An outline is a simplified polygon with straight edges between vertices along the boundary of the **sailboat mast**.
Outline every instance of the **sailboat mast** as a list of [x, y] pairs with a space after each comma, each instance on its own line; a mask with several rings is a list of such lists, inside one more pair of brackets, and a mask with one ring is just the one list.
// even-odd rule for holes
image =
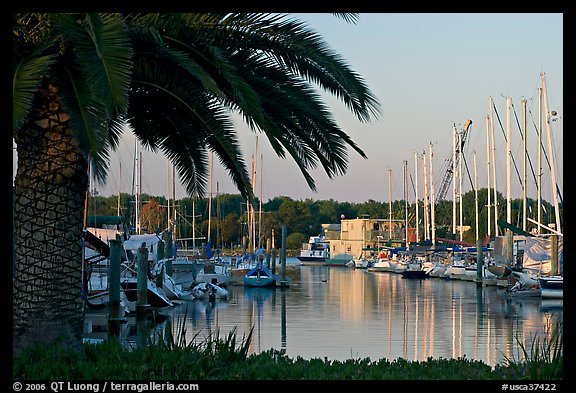
[[431, 141], [429, 144], [430, 156], [429, 155], [430, 168], [430, 178], [431, 200], [431, 241], [434, 246], [436, 238], [435, 235], [435, 203], [434, 199], [435, 197], [434, 193], [433, 174], [433, 147]]
[[135, 151], [135, 173], [134, 178], [135, 184], [134, 199], [135, 197], [134, 208], [134, 212], [135, 210], [134, 216], [135, 228], [136, 234], [139, 234], [139, 208], [138, 210], [139, 202], [139, 191], [138, 193], [139, 182], [138, 178], [139, 168], [138, 150], [136, 144]]
[[523, 126], [523, 181], [523, 225], [522, 227], [523, 231], [527, 231], [527, 113], [526, 109], [527, 101], [525, 98], [522, 100], [522, 104], [523, 112], [522, 110]]
[[492, 176], [493, 180], [494, 212], [494, 236], [498, 236], [498, 226], [497, 222], [498, 218], [498, 209], [497, 186], [496, 168], [495, 153], [494, 128], [493, 102], [491, 95], [490, 98], [490, 130], [491, 134], [492, 156]]
[[388, 172], [389, 184], [388, 188], [389, 190], [388, 194], [389, 204], [389, 239], [391, 242], [392, 238], [392, 204], [391, 185], [391, 169], [389, 169]]
[[220, 203], [219, 184], [217, 181], [216, 186], [216, 213], [217, 217], [216, 224], [217, 225], [216, 232], [216, 240], [215, 245], [217, 248], [219, 244], [223, 248], [222, 233], [222, 225], [221, 220]]
[[259, 208], [259, 215], [258, 232], [259, 246], [262, 239], [261, 231], [262, 229], [262, 209], [263, 187], [262, 183], [263, 161], [263, 156], [261, 153], [260, 158], [260, 178], [259, 182], [260, 187]]
[[453, 124], [453, 133], [452, 166], [452, 233], [455, 240], [456, 236], [456, 203], [457, 205], [456, 182], [457, 173], [456, 166], [456, 143], [457, 145], [456, 136], [457, 133], [455, 124]]
[[553, 196], [555, 211], [556, 231], [562, 232], [560, 220], [558, 197], [555, 174], [555, 170], [554, 155], [552, 147], [551, 135], [550, 122], [550, 114], [548, 106], [546, 83], [545, 79], [545, 75], [542, 71], [541, 76], [542, 80], [543, 96], [545, 109], [545, 113], [546, 117], [545, 121], [547, 132], [548, 149], [550, 153], [551, 161], [550, 167], [551, 175], [551, 181]]
[[487, 180], [487, 233], [489, 238], [491, 238], [491, 195], [490, 166], [490, 140], [489, 121], [489, 117], [490, 116], [486, 115], [486, 158]]
[[142, 165], [141, 167], [142, 155], [137, 149], [136, 160], [136, 166], [137, 170], [136, 181], [135, 204], [135, 214], [136, 230], [136, 234], [141, 234], [140, 229], [141, 224], [140, 223], [140, 203], [141, 177], [141, 173]]
[[170, 195], [170, 184], [169, 186], [170, 180], [170, 163], [167, 159], [166, 164], [166, 179], [168, 179], [167, 186], [167, 227], [166, 227], [168, 231], [170, 230], [171, 226], [171, 222]]
[[409, 244], [408, 237], [408, 196], [407, 167], [407, 160], [404, 160], [404, 185], [405, 207], [405, 244], [407, 248]]
[[173, 234], [172, 239], [176, 239], [178, 227], [177, 224], [177, 211], [176, 207], [175, 188], [175, 168], [173, 164], [171, 165], [172, 169], [172, 193], [173, 205], [172, 203], [173, 209], [173, 218], [172, 222], [173, 228]]
[[506, 172], [507, 178], [506, 198], [507, 206], [507, 221], [509, 224], [512, 223], [511, 210], [511, 186], [510, 182], [511, 178], [511, 132], [510, 122], [511, 104], [511, 98], [507, 96], [507, 116], [506, 120], [507, 134], [507, 161], [506, 159], [507, 168]]
[[[256, 249], [256, 230], [254, 206], [253, 205], [254, 199], [250, 200], [247, 200], [248, 230], [248, 248], [250, 253], [255, 253]], [[256, 179], [256, 173], [258, 145], [258, 136], [256, 136], [255, 152], [252, 156], [251, 179], [252, 195], [255, 195]]]
[[478, 194], [477, 173], [477, 172], [476, 149], [473, 151], [474, 169], [474, 178], [475, 200], [475, 209], [476, 236], [475, 238], [477, 242], [479, 239], [479, 220], [478, 199]]
[[213, 152], [210, 152], [209, 163], [209, 189], [208, 210], [208, 221], [207, 240], [207, 244], [211, 243], [210, 242], [211, 236], [211, 216], [212, 194], [212, 179], [213, 157]]
[[[258, 150], [258, 136], [256, 136], [255, 152], [253, 156], [253, 160], [252, 183], [252, 195], [255, 195], [256, 185], [257, 164]], [[253, 204], [253, 200], [251, 204], [252, 216], [252, 221], [251, 225], [252, 231], [252, 247], [253, 247], [252, 251], [255, 252], [257, 244], [256, 243], [256, 225], [254, 208]]]
[[[255, 251], [254, 240], [255, 236], [254, 235], [254, 214], [252, 202], [253, 201], [247, 200], [248, 227], [248, 239], [249, 237], [248, 248], [249, 252], [252, 253]], [[252, 156], [252, 161], [251, 184], [253, 193], [254, 195], [255, 179], [255, 159], [253, 154]]]
[[458, 169], [459, 189], [458, 193], [459, 211], [459, 237], [460, 241], [463, 241], [463, 219], [462, 188], [462, 164], [463, 160], [462, 153], [463, 155], [462, 148], [462, 131], [458, 135]]
[[121, 160], [119, 163], [119, 180], [117, 204], [117, 216], [120, 216], [121, 214], [120, 204], [121, 184], [121, 177], [122, 173], [121, 166]]
[[[541, 214], [542, 209], [541, 202], [541, 182], [542, 168], [541, 164], [542, 136], [542, 87], [538, 88], [539, 106], [539, 116], [538, 139], [537, 164], [538, 171], [537, 182], [537, 218], [539, 225], [542, 221]], [[538, 224], [537, 229], [539, 235], [541, 232], [541, 228]]]
[[194, 195], [192, 198], [192, 249], [195, 250], [196, 246], [196, 242], [195, 244], [196, 238], [195, 221], [196, 217], [195, 210], [195, 202], [196, 198]]
[[415, 174], [415, 200], [416, 222], [416, 243], [419, 243], [420, 239], [419, 238], [419, 219], [418, 198], [418, 169], [417, 171], [418, 165], [418, 156], [417, 152], [414, 152]]
[[138, 233], [141, 234], [142, 230], [142, 223], [140, 217], [140, 213], [142, 206], [142, 176], [143, 162], [142, 160], [143, 156], [141, 151], [140, 150], [139, 157], [139, 175], [138, 173], [139, 180], [138, 195], [139, 193], [138, 212], [139, 212], [138, 217]]
[[428, 197], [427, 178], [426, 153], [424, 149], [422, 156], [423, 174], [424, 197], [423, 195], [424, 213], [424, 236], [425, 240], [430, 239], [430, 234], [429, 229], [430, 231], [428, 220], [429, 222], [428, 203]]

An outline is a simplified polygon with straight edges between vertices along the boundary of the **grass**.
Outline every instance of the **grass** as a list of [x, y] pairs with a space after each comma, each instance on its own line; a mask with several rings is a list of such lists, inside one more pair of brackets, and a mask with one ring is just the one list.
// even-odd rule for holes
[[192, 340], [186, 341], [183, 322], [174, 337], [171, 329], [167, 329], [165, 334], [154, 333], [149, 335], [145, 346], [128, 348], [115, 337], [98, 344], [85, 344], [83, 351], [64, 350], [58, 345], [30, 347], [13, 359], [13, 380], [20, 380], [205, 380], [422, 380], [563, 380], [563, 343], [561, 325], [556, 327], [550, 340], [543, 342], [535, 338], [529, 348], [522, 346], [522, 359], [506, 358], [506, 363], [493, 368], [481, 361], [462, 358], [457, 359], [429, 358], [425, 361], [409, 361], [402, 359], [373, 361], [369, 358], [340, 361], [316, 358], [307, 360], [300, 357], [289, 358], [282, 352], [274, 350], [249, 355], [252, 332], [238, 340], [236, 330], [221, 338], [218, 330], [198, 344], [195, 336]]
[[561, 320], [552, 325], [547, 323], [548, 328], [546, 332], [547, 340], [542, 340], [534, 335], [528, 348], [517, 336], [516, 340], [519, 346], [520, 355], [518, 359], [514, 357], [505, 357], [507, 370], [514, 376], [514, 379], [539, 380], [545, 380], [550, 379], [555, 380], [563, 378], [563, 324]]

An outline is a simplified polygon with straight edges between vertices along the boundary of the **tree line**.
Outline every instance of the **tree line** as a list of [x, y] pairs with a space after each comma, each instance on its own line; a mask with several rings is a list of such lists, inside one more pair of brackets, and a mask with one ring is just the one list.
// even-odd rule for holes
[[[178, 238], [208, 238], [208, 211], [211, 210], [209, 238], [214, 246], [227, 249], [240, 247], [247, 242], [248, 202], [239, 194], [224, 194], [213, 196], [209, 210], [209, 198], [184, 198], [174, 201], [162, 196], [142, 195], [140, 213], [141, 230], [148, 233], [159, 232], [171, 226]], [[282, 224], [287, 226], [287, 248], [296, 249], [311, 236], [320, 235], [323, 224], [339, 224], [342, 216], [349, 219], [358, 217], [387, 218], [397, 219], [405, 220], [405, 200], [396, 200], [391, 203], [372, 200], [358, 203], [310, 199], [296, 200], [287, 196], [277, 196], [263, 203], [260, 210], [260, 201], [256, 198], [253, 204], [257, 233], [263, 244], [274, 234], [275, 245], [280, 246]], [[89, 215], [100, 216], [116, 216], [120, 206], [120, 216], [125, 217], [125, 222], [134, 228], [134, 197], [127, 193], [122, 193], [118, 196], [91, 195], [88, 202]], [[435, 215], [436, 237], [453, 238], [453, 207], [452, 200], [435, 201]], [[476, 243], [476, 213], [475, 192], [469, 191], [462, 196], [462, 225], [470, 228], [463, 233], [463, 242]], [[485, 239], [488, 233], [488, 206], [487, 188], [478, 189], [478, 238]], [[523, 199], [513, 199], [511, 203], [512, 225], [522, 228]], [[545, 224], [555, 221], [554, 206], [542, 200], [542, 215]], [[498, 218], [506, 221], [506, 198], [498, 191]], [[408, 202], [408, 227], [416, 227], [416, 204]], [[528, 217], [537, 220], [537, 201], [527, 197]], [[419, 214], [418, 227], [423, 232], [423, 200], [418, 203]], [[493, 201], [490, 211], [491, 236], [495, 237]], [[527, 231], [534, 229], [536, 225], [528, 222]], [[458, 205], [456, 216], [457, 226], [460, 222]], [[562, 217], [562, 205], [559, 213]]]

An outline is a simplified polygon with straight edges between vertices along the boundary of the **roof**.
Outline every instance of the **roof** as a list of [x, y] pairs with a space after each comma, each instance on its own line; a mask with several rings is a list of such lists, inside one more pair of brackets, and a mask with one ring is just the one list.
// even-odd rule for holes
[[140, 235], [131, 235], [128, 239], [124, 241], [124, 250], [138, 250], [139, 247], [141, 247], [142, 243], [145, 243], [147, 248], [150, 250], [154, 245], [161, 241], [161, 239], [158, 235], [154, 234], [144, 234]]

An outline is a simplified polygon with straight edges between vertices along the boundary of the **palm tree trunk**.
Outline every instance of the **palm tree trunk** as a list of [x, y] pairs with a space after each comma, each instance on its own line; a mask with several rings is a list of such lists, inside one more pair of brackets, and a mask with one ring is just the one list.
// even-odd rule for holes
[[50, 343], [60, 340], [63, 345], [80, 349], [82, 342], [84, 304], [82, 297], [82, 245], [84, 202], [88, 184], [88, 159], [80, 154], [55, 87], [51, 85], [41, 91], [33, 113], [33, 119], [16, 138], [18, 158], [18, 170], [15, 180], [15, 255], [13, 283], [13, 347], [15, 355], [27, 346], [39, 343]]

